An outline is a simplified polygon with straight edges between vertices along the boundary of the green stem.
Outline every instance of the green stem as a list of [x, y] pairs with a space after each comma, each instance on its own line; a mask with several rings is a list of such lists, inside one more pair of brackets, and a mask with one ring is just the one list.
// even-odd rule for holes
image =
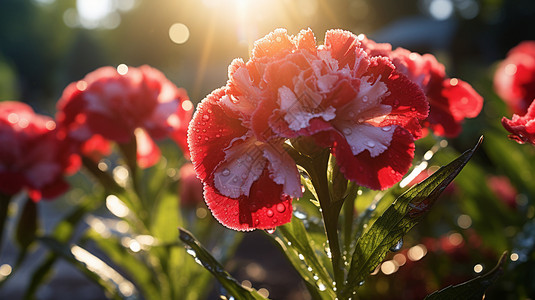
[[12, 197], [0, 193], [0, 250], [2, 249], [2, 245], [3, 237], [4, 226], [7, 220], [8, 209], [11, 198]]
[[[340, 242], [338, 236], [338, 223], [340, 210], [343, 203], [343, 201], [333, 201], [329, 192], [329, 183], [327, 177], [327, 169], [329, 157], [329, 151], [323, 151], [318, 158], [310, 158], [308, 166], [303, 166], [309, 173], [317, 193], [322, 211], [323, 220], [331, 254], [331, 259], [335, 282], [339, 285], [344, 284], [344, 270], [341, 258]], [[340, 285], [337, 290], [342, 290]]]
[[349, 251], [351, 243], [352, 231], [354, 212], [355, 200], [351, 198], [344, 201], [343, 209], [344, 221], [344, 247], [345, 251], [349, 253]]

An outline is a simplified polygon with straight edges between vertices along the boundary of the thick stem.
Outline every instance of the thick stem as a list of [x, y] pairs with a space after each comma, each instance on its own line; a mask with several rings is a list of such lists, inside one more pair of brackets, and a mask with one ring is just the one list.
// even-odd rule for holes
[[346, 199], [344, 202], [343, 210], [344, 218], [344, 247], [345, 251], [349, 251], [351, 243], [352, 232], [353, 220], [355, 201], [354, 199]]
[[329, 192], [329, 183], [327, 177], [327, 168], [329, 157], [329, 153], [328, 151], [321, 153], [319, 159], [310, 160], [310, 164], [306, 168], [310, 172], [311, 178], [317, 193], [322, 211], [325, 228], [331, 254], [331, 259], [334, 275], [335, 282], [338, 284], [337, 289], [342, 290], [340, 285], [344, 283], [344, 270], [341, 255], [340, 245], [338, 235], [338, 223], [340, 211], [343, 201], [333, 201], [333, 200]]

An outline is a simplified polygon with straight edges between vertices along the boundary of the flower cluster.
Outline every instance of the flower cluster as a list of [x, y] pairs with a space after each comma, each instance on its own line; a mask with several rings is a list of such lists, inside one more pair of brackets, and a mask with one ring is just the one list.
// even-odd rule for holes
[[483, 98], [468, 83], [457, 78], [451, 78], [447, 77], [444, 65], [438, 62], [434, 55], [428, 54], [419, 54], [400, 47], [394, 50], [389, 43], [376, 43], [362, 35], [359, 37], [364, 47], [369, 54], [373, 56], [384, 56], [390, 58], [398, 71], [404, 74], [423, 89], [429, 102], [429, 116], [421, 122], [422, 127], [431, 129], [435, 135], [452, 138], [458, 136], [461, 132], [463, 119], [478, 117], [483, 105]]
[[129, 67], [126, 74], [120, 74], [115, 68], [109, 67], [100, 68], [86, 75], [84, 79], [70, 84], [65, 90], [57, 105], [58, 111], [57, 115], [58, 127], [71, 140], [78, 143], [81, 151], [89, 157], [108, 151], [107, 141], [113, 141], [119, 143], [130, 143], [134, 137], [137, 143], [137, 150], [138, 162], [141, 167], [149, 167], [156, 163], [160, 157], [160, 152], [152, 139], [161, 139], [169, 136], [173, 137], [187, 155], [186, 135], [187, 125], [191, 118], [192, 108], [184, 90], [178, 88], [172, 83], [159, 71], [148, 66], [142, 66], [138, 68]]
[[508, 137], [520, 143], [530, 143], [535, 145], [535, 105], [533, 100], [535, 99], [535, 41], [525, 41], [520, 44], [509, 51], [506, 59], [499, 64], [494, 77], [494, 86], [497, 93], [509, 106], [514, 113], [512, 119], [502, 118], [502, 126], [511, 133]]
[[204, 185], [206, 201], [214, 216], [224, 225], [237, 230], [268, 229], [288, 222], [291, 217], [291, 200], [302, 195], [298, 170], [294, 162], [284, 149], [289, 145], [295, 146], [298, 138], [305, 137], [316, 146], [330, 149], [346, 178], [368, 188], [385, 189], [397, 183], [410, 167], [414, 154], [414, 140], [423, 136], [422, 126], [429, 126], [436, 134], [451, 136], [459, 134], [461, 121], [467, 117], [475, 117], [482, 108], [482, 99], [466, 82], [446, 77], [444, 67], [430, 55], [419, 55], [403, 49], [392, 51], [389, 45], [377, 44], [346, 31], [334, 30], [327, 31], [323, 45], [317, 46], [312, 30], [303, 30], [296, 36], [290, 36], [284, 29], [278, 29], [256, 42], [250, 58], [247, 62], [236, 58], [229, 67], [229, 80], [225, 86], [214, 91], [199, 104], [188, 131], [188, 141], [195, 170]]
[[526, 41], [521, 43], [509, 51], [506, 58], [499, 64], [494, 76], [494, 87], [498, 95], [508, 104], [510, 109], [513, 113], [521, 115], [526, 113], [535, 96], [535, 41]]
[[23, 103], [11, 101], [0, 102], [0, 193], [7, 195], [13, 195], [23, 190], [27, 190], [29, 197], [36, 202], [42, 198], [49, 199], [60, 195], [68, 189], [68, 185], [64, 178], [65, 173], [72, 171], [72, 166], [70, 157], [66, 151], [66, 145], [57, 136], [56, 123], [49, 117], [37, 114], [33, 111], [31, 107]]

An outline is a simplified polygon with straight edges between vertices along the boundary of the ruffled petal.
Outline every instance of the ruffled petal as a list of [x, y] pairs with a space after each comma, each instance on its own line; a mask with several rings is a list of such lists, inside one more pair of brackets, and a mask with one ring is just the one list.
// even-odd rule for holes
[[191, 155], [191, 159], [194, 164], [197, 175], [202, 181], [206, 181], [220, 163], [225, 157], [224, 149], [228, 147], [234, 139], [244, 136], [247, 132], [247, 128], [243, 127], [239, 119], [229, 117], [222, 108], [218, 105], [218, 101], [225, 95], [225, 89], [218, 89], [213, 92], [199, 104], [188, 129], [188, 143]]
[[510, 138], [522, 144], [525, 143], [530, 143], [535, 145], [535, 100], [529, 107], [527, 113], [523, 116], [513, 115], [512, 119], [502, 118], [502, 124], [506, 130], [510, 132], [509, 138]]
[[269, 171], [265, 168], [263, 174], [255, 181], [251, 187], [250, 196], [241, 196], [235, 199], [224, 196], [219, 193], [216, 188], [205, 182], [204, 185], [204, 194], [205, 200], [214, 217], [222, 224], [227, 227], [235, 230], [246, 231], [257, 229], [271, 229], [289, 222], [292, 216], [292, 198], [282, 194], [282, 186], [275, 183], [269, 176]]
[[342, 138], [334, 138], [338, 140], [333, 149], [333, 154], [337, 157], [337, 161], [340, 167], [340, 171], [350, 180], [354, 181], [360, 185], [373, 189], [379, 190], [383, 190], [391, 186], [400, 181], [411, 165], [414, 155], [414, 144], [412, 135], [406, 130], [401, 127], [396, 127], [389, 145], [386, 149], [375, 157], [368, 151], [363, 151], [359, 154], [354, 156], [350, 147]]

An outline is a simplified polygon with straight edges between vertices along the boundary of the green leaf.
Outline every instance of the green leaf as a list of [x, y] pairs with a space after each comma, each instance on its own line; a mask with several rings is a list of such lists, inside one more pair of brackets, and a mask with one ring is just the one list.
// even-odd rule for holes
[[399, 197], [390, 206], [370, 227], [368, 231], [364, 232], [357, 242], [352, 257], [344, 289], [341, 294], [346, 297], [350, 297], [365, 279], [380, 263], [385, 257], [391, 248], [413, 227], [417, 224], [424, 214], [428, 212], [446, 187], [459, 173], [471, 158], [482, 142], [482, 137], [473, 149], [467, 151], [446, 166], [442, 167], [427, 179], [411, 188]]
[[78, 246], [74, 245], [72, 247], [62, 243], [51, 237], [39, 237], [40, 242], [46, 246], [52, 251], [76, 267], [86, 275], [90, 279], [97, 283], [113, 296], [114, 299], [137, 299], [138, 297], [136, 288], [133, 284], [104, 262], [86, 250]]
[[161, 292], [165, 288], [163, 280], [159, 285], [158, 281], [162, 278], [157, 278], [152, 270], [148, 268], [148, 263], [136, 257], [126, 248], [125, 248], [115, 236], [103, 237], [98, 233], [93, 230], [89, 230], [86, 234], [86, 238], [93, 240], [104, 253], [118, 266], [125, 270], [132, 278], [135, 283], [139, 286], [142, 291], [142, 294], [148, 299], [156, 299], [160, 298]]
[[[77, 225], [87, 212], [102, 204], [101, 198], [94, 196], [96, 197], [86, 197], [86, 199], [62, 220], [57, 224], [52, 234], [52, 237], [59, 242], [67, 242], [73, 235]], [[24, 299], [31, 299], [38, 288], [50, 275], [52, 268], [58, 257], [57, 253], [53, 252], [48, 254], [44, 261], [38, 266], [32, 274], [29, 285], [26, 289]]]
[[475, 278], [463, 283], [453, 286], [449, 286], [441, 290], [428, 295], [425, 299], [432, 300], [446, 300], [453, 299], [480, 300], [484, 298], [485, 291], [502, 275], [504, 262], [506, 261], [507, 256], [507, 252], [502, 254], [502, 255], [497, 265], [490, 271], [484, 275]]
[[333, 280], [326, 266], [332, 266], [327, 255], [321, 247], [325, 244], [325, 234], [322, 227], [317, 226], [322, 232], [322, 241], [308, 234], [314, 229], [306, 228], [303, 222], [307, 222], [307, 226], [310, 226], [310, 220], [302, 220], [294, 216], [289, 223], [278, 227], [276, 233], [277, 237], [275, 239], [284, 253], [306, 283], [309, 290], [316, 298], [327, 299], [333, 299], [337, 296], [334, 292]]
[[200, 243], [191, 233], [184, 229], [179, 228], [179, 239], [187, 245], [187, 252], [207, 270], [219, 281], [229, 294], [238, 299], [265, 299], [255, 290], [243, 286], [232, 277], [230, 275], [222, 266]]

